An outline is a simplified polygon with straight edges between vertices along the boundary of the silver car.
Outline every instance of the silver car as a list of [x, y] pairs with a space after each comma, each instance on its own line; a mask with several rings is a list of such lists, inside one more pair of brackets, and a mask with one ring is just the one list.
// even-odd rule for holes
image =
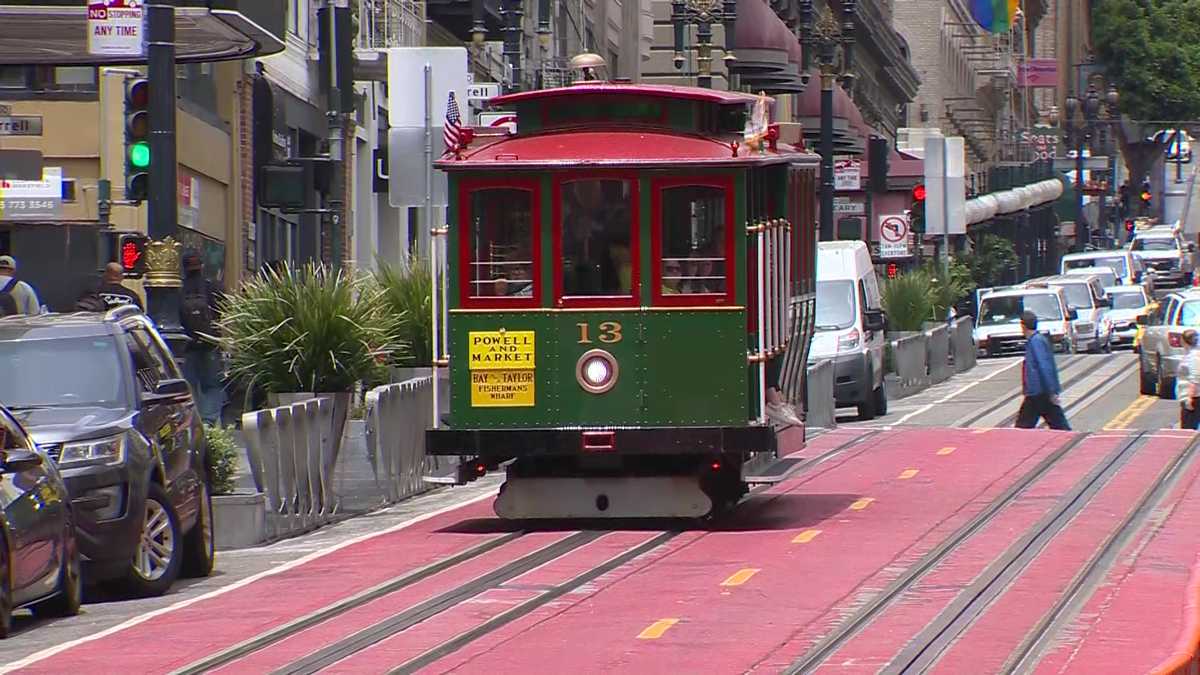
[[1072, 341], [1075, 351], [1087, 351], [1096, 352], [1111, 350], [1111, 328], [1104, 319], [1110, 303], [1104, 292], [1104, 287], [1100, 278], [1094, 275], [1070, 274], [1042, 278], [1029, 281], [1026, 286], [1033, 288], [1061, 288], [1065, 295], [1068, 307], [1076, 312], [1077, 316], [1073, 321]]
[[1181, 358], [1186, 351], [1182, 338], [1183, 332], [1188, 328], [1200, 328], [1200, 289], [1185, 289], [1168, 294], [1160, 303], [1158, 309], [1147, 318], [1140, 321], [1145, 327], [1141, 341], [1139, 358], [1140, 390], [1142, 394], [1156, 394], [1161, 398], [1174, 398], [1175, 377]]
[[1105, 316], [1112, 326], [1112, 340], [1113, 346], [1133, 345], [1138, 331], [1138, 319], [1148, 317], [1152, 300], [1148, 291], [1141, 285], [1108, 286], [1105, 290], [1112, 304]]

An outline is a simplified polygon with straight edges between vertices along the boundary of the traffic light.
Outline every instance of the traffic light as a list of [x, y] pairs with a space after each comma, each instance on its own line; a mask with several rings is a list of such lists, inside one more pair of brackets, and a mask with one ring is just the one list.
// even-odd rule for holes
[[148, 107], [150, 98], [149, 81], [143, 78], [126, 80], [124, 117], [125, 123], [125, 199], [136, 202], [147, 200], [149, 191], [149, 170], [151, 165], [149, 112]]
[[910, 230], [914, 233], [919, 235], [924, 233], [925, 229], [924, 214], [925, 216], [925, 207], [926, 189], [923, 184], [918, 184], [912, 190], [912, 205], [910, 211]]
[[896, 263], [888, 263], [886, 267], [886, 275], [888, 279], [895, 279], [898, 274], [898, 267]]
[[125, 278], [133, 278], [142, 277], [145, 273], [146, 262], [145, 257], [145, 249], [149, 238], [139, 233], [123, 233], [118, 236], [117, 249], [118, 262], [122, 265]]
[[1127, 234], [1132, 235], [1134, 231], [1135, 227], [1135, 223], [1134, 219], [1125, 219], [1124, 224], [1125, 230]]

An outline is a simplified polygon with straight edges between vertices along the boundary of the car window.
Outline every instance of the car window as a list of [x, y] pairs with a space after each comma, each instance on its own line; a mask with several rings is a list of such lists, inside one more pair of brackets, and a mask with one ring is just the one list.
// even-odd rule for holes
[[1091, 309], [1093, 306], [1093, 299], [1088, 284], [1076, 283], [1060, 284], [1059, 286], [1064, 292], [1068, 306], [1073, 309]]
[[37, 407], [124, 407], [126, 399], [124, 388], [125, 374], [119, 360], [120, 351], [111, 335], [41, 339], [17, 339], [0, 341], [0, 362], [3, 366], [0, 378], [0, 403], [14, 410]]
[[827, 280], [817, 282], [816, 317], [816, 330], [834, 330], [846, 328], [854, 324], [856, 315], [856, 291], [853, 283], [848, 280]]
[[1140, 291], [1135, 292], [1117, 292], [1112, 294], [1113, 302], [1113, 309], [1137, 309], [1142, 307], [1146, 304], [1145, 295]]
[[138, 333], [148, 339], [151, 351], [155, 356], [157, 361], [165, 365], [166, 376], [170, 379], [183, 379], [182, 373], [169, 348], [158, 333], [154, 330], [146, 326], [143, 322], [139, 321]]
[[1177, 250], [1179, 246], [1174, 238], [1161, 237], [1147, 238], [1135, 238], [1131, 249], [1135, 251], [1168, 251]]
[[1191, 327], [1200, 327], [1200, 300], [1193, 300], [1182, 304], [1175, 325]]
[[985, 298], [982, 302], [979, 313], [979, 325], [998, 325], [1018, 323], [1024, 310], [1033, 311], [1040, 320], [1063, 320], [1063, 314], [1057, 296], [1043, 293], [1020, 296], [1006, 296]]
[[33, 444], [23, 431], [7, 413], [0, 413], [0, 450], [33, 450]]
[[153, 392], [161, 381], [171, 378], [168, 366], [152, 348], [152, 342], [145, 330], [138, 327], [127, 329], [126, 340], [132, 362], [132, 366], [141, 391], [145, 393]]

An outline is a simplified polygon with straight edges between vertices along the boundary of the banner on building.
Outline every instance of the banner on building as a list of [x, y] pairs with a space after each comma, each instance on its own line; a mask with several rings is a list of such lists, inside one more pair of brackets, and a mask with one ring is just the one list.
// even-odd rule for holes
[[1021, 87], [1040, 88], [1052, 88], [1058, 86], [1058, 69], [1057, 58], [1031, 58], [1018, 66], [1017, 85]]
[[90, 0], [87, 5], [88, 13], [88, 54], [95, 56], [116, 56], [135, 57], [144, 55], [144, 27], [143, 10], [144, 0]]
[[0, 220], [16, 221], [23, 220], [46, 220], [60, 217], [62, 205], [62, 167], [44, 167], [42, 179], [37, 181], [11, 180], [0, 179]]

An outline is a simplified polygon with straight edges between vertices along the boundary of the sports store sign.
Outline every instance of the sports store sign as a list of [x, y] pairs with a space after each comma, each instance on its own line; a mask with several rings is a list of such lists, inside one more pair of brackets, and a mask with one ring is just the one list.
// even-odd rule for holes
[[87, 3], [88, 13], [88, 54], [98, 56], [142, 56], [144, 52], [144, 0], [92, 0]]

